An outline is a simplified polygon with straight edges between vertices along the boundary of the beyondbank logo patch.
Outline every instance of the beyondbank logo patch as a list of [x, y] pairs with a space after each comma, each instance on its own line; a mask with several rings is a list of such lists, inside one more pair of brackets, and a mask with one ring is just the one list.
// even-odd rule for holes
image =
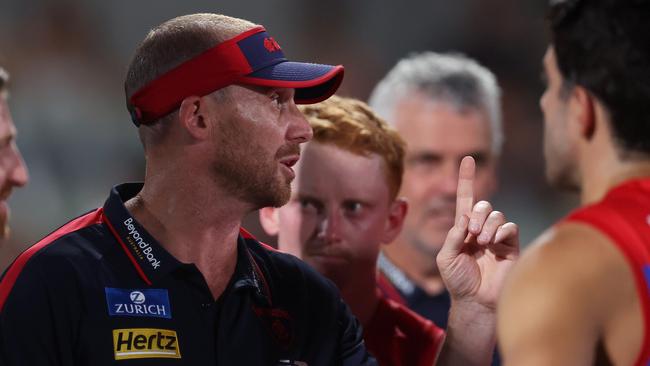
[[133, 218], [129, 218], [124, 221], [124, 227], [129, 231], [129, 236], [127, 236], [127, 240], [140, 259], [144, 260], [146, 257], [146, 259], [154, 270], [159, 268], [161, 264], [153, 252], [153, 248], [144, 239], [140, 233], [135, 226]]
[[172, 330], [148, 328], [134, 328], [132, 329], [113, 329], [113, 335], [115, 360], [153, 358], [181, 358], [177, 333]]
[[154, 317], [171, 319], [172, 317], [168, 293], [167, 289], [128, 289], [112, 288], [106, 287], [105, 291], [108, 308], [108, 312], [110, 316]]

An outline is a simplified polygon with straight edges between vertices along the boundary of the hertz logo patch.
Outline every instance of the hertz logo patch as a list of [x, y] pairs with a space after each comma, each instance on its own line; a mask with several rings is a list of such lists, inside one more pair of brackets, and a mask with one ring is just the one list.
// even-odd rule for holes
[[132, 329], [113, 329], [114, 353], [116, 360], [144, 358], [181, 358], [177, 333], [172, 330], [144, 328], [136, 328]]

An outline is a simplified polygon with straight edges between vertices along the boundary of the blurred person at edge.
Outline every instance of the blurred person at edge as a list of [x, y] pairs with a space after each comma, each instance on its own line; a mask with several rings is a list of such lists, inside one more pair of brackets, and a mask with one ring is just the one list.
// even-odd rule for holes
[[547, 86], [539, 101], [544, 118], [544, 150], [547, 180], [556, 187], [580, 192], [581, 206], [547, 230], [529, 248], [515, 267], [505, 284], [498, 311], [498, 332], [505, 364], [520, 366], [545, 365], [650, 365], [650, 46], [650, 2], [634, 0], [552, 0], [549, 5], [548, 22], [550, 41], [542, 63]]
[[12, 119], [7, 101], [8, 94], [7, 87], [9, 76], [7, 72], [0, 66], [0, 185], [0, 239], [6, 239], [9, 234], [9, 208], [6, 201], [10, 197], [13, 187], [21, 187], [28, 183], [28, 171], [15, 141], [17, 132]]
[[[447, 337], [445, 341], [443, 330], [400, 304], [385, 297], [377, 287], [377, 258], [382, 244], [388, 244], [399, 234], [407, 212], [408, 203], [398, 196], [404, 168], [405, 143], [394, 129], [383, 121], [361, 101], [335, 96], [324, 102], [302, 108], [314, 131], [314, 139], [303, 147], [301, 160], [297, 165], [296, 178], [292, 184], [292, 197], [287, 205], [280, 208], [267, 207], [260, 210], [260, 221], [269, 235], [278, 235], [279, 248], [301, 258], [334, 282], [340, 290], [343, 297], [364, 327], [364, 338], [370, 352], [374, 354], [381, 365], [432, 365], [442, 345], [438, 364], [489, 365], [495, 338], [494, 312], [485, 313], [483, 306], [487, 290], [499, 288], [505, 274], [518, 254], [517, 225], [505, 222], [504, 216], [497, 212], [475, 212], [473, 216], [482, 226], [477, 235], [485, 235], [488, 240], [480, 244], [492, 247], [500, 245], [502, 260], [488, 260], [489, 254], [480, 259], [453, 251], [452, 247], [460, 247], [466, 236], [450, 233], [446, 255], [441, 263], [452, 294], [459, 300], [452, 306]], [[468, 214], [472, 209], [472, 186], [471, 167], [465, 167], [467, 178], [461, 183], [465, 186], [460, 211]], [[483, 265], [481, 273], [472, 271]], [[495, 293], [487, 295], [492, 303]], [[481, 286], [475, 287], [477, 279]]]

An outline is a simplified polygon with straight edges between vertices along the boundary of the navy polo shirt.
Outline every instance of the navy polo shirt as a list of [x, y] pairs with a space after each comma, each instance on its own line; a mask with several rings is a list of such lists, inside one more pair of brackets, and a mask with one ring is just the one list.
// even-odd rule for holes
[[127, 211], [123, 203], [139, 192], [142, 184], [124, 184], [114, 188], [104, 206], [69, 222], [21, 254], [4, 273], [0, 281], [0, 365], [141, 365], [294, 365], [298, 366], [331, 365], [376, 365], [375, 361], [366, 352], [360, 327], [340, 297], [334, 285], [296, 258], [276, 251], [260, 243], [242, 229], [238, 238], [236, 268], [224, 293], [215, 301], [202, 275], [194, 265], [181, 263], [166, 251]]

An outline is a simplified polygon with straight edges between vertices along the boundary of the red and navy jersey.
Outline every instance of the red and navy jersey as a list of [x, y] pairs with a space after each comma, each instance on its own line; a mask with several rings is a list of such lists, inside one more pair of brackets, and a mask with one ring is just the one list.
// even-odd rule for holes
[[142, 184], [126, 184], [114, 188], [104, 206], [69, 222], [21, 254], [5, 272], [0, 281], [0, 364], [5, 366], [24, 365], [91, 365], [95, 366], [116, 365], [193, 365], [376, 365], [375, 361], [367, 354], [358, 323], [341, 300], [334, 285], [297, 259], [266, 247], [243, 230], [239, 236], [235, 271], [224, 293], [215, 301], [204, 278], [195, 265], [181, 263], [165, 250], [129, 213], [123, 203], [141, 190]]
[[369, 351], [376, 357], [379, 365], [402, 366], [432, 366], [444, 340], [444, 331], [432, 322], [420, 316], [403, 305], [385, 297], [381, 297], [375, 312], [364, 330], [364, 338]]
[[641, 353], [637, 359], [636, 365], [650, 365], [650, 178], [628, 181], [610, 190], [601, 202], [578, 209], [571, 214], [563, 221], [568, 222], [580, 222], [591, 226], [608, 236], [625, 257], [629, 264], [635, 278], [638, 296], [641, 303], [645, 330]]

